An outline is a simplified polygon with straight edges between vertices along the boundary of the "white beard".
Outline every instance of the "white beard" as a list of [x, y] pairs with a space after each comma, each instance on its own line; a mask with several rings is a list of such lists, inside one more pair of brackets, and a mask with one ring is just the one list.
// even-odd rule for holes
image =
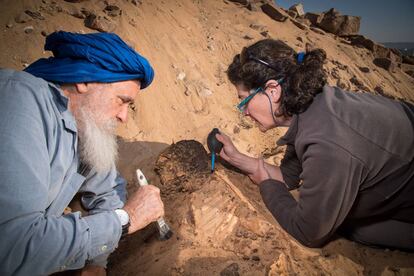
[[99, 115], [87, 109], [82, 109], [79, 113], [78, 123], [79, 133], [79, 143], [78, 147], [81, 161], [88, 165], [95, 171], [99, 173], [107, 173], [115, 166], [118, 156], [118, 147], [115, 132], [117, 125], [116, 119], [110, 120], [99, 124]]

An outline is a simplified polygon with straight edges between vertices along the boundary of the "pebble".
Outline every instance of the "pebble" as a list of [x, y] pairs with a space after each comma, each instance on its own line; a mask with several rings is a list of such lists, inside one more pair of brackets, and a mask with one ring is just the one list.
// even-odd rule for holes
[[180, 72], [177, 77], [178, 80], [184, 80], [186, 78], [186, 74], [184, 72]]
[[34, 27], [30, 25], [31, 26], [28, 26], [23, 29], [26, 34], [32, 33], [34, 31]]

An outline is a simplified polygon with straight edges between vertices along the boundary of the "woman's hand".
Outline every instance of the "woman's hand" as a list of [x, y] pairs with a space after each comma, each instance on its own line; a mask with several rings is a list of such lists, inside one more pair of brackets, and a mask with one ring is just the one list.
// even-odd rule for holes
[[234, 145], [231, 140], [230, 137], [222, 133], [218, 133], [220, 134], [216, 134], [216, 136], [217, 140], [221, 142], [223, 145], [223, 147], [219, 154], [221, 158], [232, 164], [235, 162], [231, 162], [235, 159], [236, 156], [240, 154], [239, 152]]
[[257, 167], [252, 174], [248, 174], [249, 178], [257, 185], [258, 185], [265, 180], [273, 178], [270, 175], [270, 174], [265, 167], [264, 159], [261, 157], [259, 157], [257, 163]]

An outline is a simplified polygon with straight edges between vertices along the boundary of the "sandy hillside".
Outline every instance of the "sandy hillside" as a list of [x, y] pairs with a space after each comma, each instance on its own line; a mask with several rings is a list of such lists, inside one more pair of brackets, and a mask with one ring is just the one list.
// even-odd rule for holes
[[[87, 33], [95, 31], [85, 26], [85, 17], [91, 15], [101, 16], [105, 26], [119, 35], [153, 63], [156, 74], [153, 85], [138, 95], [127, 124], [119, 129], [121, 157], [119, 168], [130, 184], [128, 189], [133, 190], [135, 168], [142, 168], [152, 183], [161, 186], [166, 203], [167, 216], [176, 230], [175, 240], [162, 243], [148, 237], [145, 231], [129, 239], [126, 257], [116, 258], [109, 271], [114, 275], [149, 275], [182, 274], [217, 275], [226, 267], [237, 263], [224, 272], [261, 275], [276, 273], [312, 275], [333, 274], [409, 275], [414, 273], [414, 255], [405, 253], [371, 249], [340, 239], [319, 250], [304, 249], [282, 231], [261, 203], [258, 192], [244, 176], [222, 169], [240, 191], [236, 193], [224, 179], [213, 176], [207, 176], [205, 187], [194, 179], [197, 189], [169, 195], [167, 189], [154, 169], [159, 154], [174, 142], [193, 139], [204, 144], [208, 132], [215, 126], [230, 135], [240, 150], [253, 156], [263, 154], [269, 162], [279, 163], [282, 150], [275, 148], [275, 140], [284, 133], [283, 129], [261, 133], [249, 119], [241, 118], [235, 108], [237, 101], [235, 90], [226, 78], [225, 71], [232, 58], [241, 48], [267, 36], [283, 40], [297, 50], [304, 50], [306, 43], [325, 49], [328, 56], [326, 67], [330, 85], [340, 84], [352, 91], [364, 90], [373, 91], [379, 86], [383, 94], [414, 101], [414, 79], [398, 68], [392, 73], [374, 65], [372, 52], [365, 48], [354, 47], [347, 41], [332, 34], [316, 32], [309, 28], [300, 29], [289, 20], [283, 23], [275, 21], [259, 10], [251, 11], [240, 5], [226, 1], [175, 0], [139, 1], [75, 1], [71, 3], [57, 0], [27, 1], [3, 0], [0, 12], [0, 66], [21, 69], [40, 57], [48, 57], [50, 53], [43, 51], [45, 35], [57, 30]], [[220, 201], [223, 195], [236, 200], [233, 205], [216, 207], [221, 211], [230, 213], [230, 226], [222, 229], [226, 239], [217, 239], [211, 230], [203, 237], [196, 235], [204, 225], [195, 218], [204, 216], [201, 210]], [[268, 228], [254, 240], [249, 233], [258, 234], [254, 232], [259, 219]], [[239, 232], [241, 224], [246, 228], [248, 217], [254, 222], [247, 234]], [[194, 219], [186, 223], [188, 211]], [[239, 194], [253, 202], [247, 204]], [[116, 5], [120, 10], [106, 7]]]

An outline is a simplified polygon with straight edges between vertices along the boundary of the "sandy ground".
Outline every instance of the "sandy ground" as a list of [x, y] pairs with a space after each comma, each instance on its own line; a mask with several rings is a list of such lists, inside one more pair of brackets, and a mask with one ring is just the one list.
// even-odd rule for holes
[[[206, 134], [215, 126], [230, 135], [238, 148], [251, 156], [266, 155], [268, 162], [278, 164], [284, 151], [275, 147], [275, 141], [284, 133], [285, 129], [276, 129], [263, 134], [247, 119], [240, 117], [235, 108], [237, 101], [235, 90], [226, 78], [225, 71], [233, 56], [245, 46], [265, 37], [260, 32], [267, 31], [269, 37], [283, 40], [297, 50], [304, 50], [306, 42], [325, 49], [329, 58], [325, 67], [329, 77], [329, 84], [336, 85], [339, 81], [351, 91], [359, 90], [349, 79], [356, 77], [370, 92], [379, 84], [388, 95], [414, 101], [414, 80], [398, 68], [393, 74], [372, 64], [373, 54], [366, 49], [353, 47], [340, 38], [328, 33], [321, 35], [309, 29], [301, 30], [290, 21], [276, 22], [260, 11], [250, 11], [236, 4], [225, 1], [174, 0], [142, 1], [108, 1], [121, 8], [122, 14], [116, 17], [107, 16], [116, 27], [114, 31], [151, 61], [156, 72], [155, 83], [138, 95], [128, 123], [119, 129], [121, 159], [118, 167], [129, 183], [128, 189], [132, 192], [136, 191], [134, 171], [140, 167], [154, 185], [161, 187], [166, 208], [166, 215], [175, 232], [173, 239], [162, 243], [151, 235], [151, 229], [147, 229], [125, 241], [111, 261], [110, 275], [238, 275], [296, 275], [405, 275], [414, 274], [414, 254], [369, 248], [341, 239], [332, 242], [323, 248], [316, 250], [303, 248], [283, 231], [264, 207], [257, 190], [245, 176], [221, 167], [218, 174], [202, 176], [199, 180], [200, 172], [187, 173], [181, 176], [189, 186], [177, 191], [171, 188], [177, 183], [164, 179], [154, 171], [159, 154], [172, 144], [182, 140], [196, 140], [205, 146]], [[94, 31], [84, 26], [84, 20], [70, 14], [79, 14], [83, 10], [104, 16], [105, 1], [92, 0], [75, 3], [47, 0], [37, 1], [19, 0], [3, 0], [0, 12], [0, 67], [8, 67], [20, 70], [40, 57], [47, 57], [51, 53], [43, 51], [44, 35], [59, 30], [87, 33]], [[39, 11], [44, 19], [31, 19], [23, 24], [14, 20], [26, 10]], [[369, 67], [369, 73], [361, 72], [360, 67]], [[30, 25], [34, 30], [25, 31]]]

